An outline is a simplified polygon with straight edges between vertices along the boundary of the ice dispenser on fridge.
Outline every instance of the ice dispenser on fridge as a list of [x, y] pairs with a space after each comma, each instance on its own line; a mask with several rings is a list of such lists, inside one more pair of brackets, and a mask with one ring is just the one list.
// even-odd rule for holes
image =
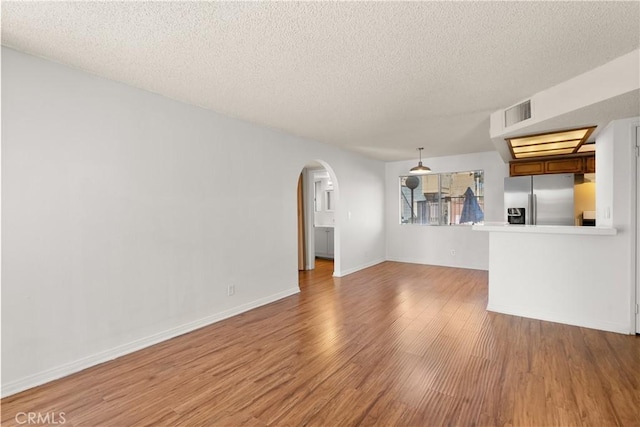
[[507, 208], [507, 219], [509, 224], [525, 224], [525, 220], [526, 216], [525, 215], [526, 209], [524, 208]]

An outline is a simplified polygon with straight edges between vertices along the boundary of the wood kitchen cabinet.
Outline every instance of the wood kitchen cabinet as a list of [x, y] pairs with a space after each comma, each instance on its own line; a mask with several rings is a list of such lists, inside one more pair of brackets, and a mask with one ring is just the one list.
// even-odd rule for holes
[[514, 161], [510, 162], [510, 176], [519, 176], [564, 173], [595, 173], [595, 156], [580, 156], [578, 157], [558, 157], [550, 159], [542, 160]]
[[533, 175], [544, 174], [544, 161], [529, 161], [525, 162], [510, 162], [510, 176], [520, 176]]
[[584, 158], [572, 158], [552, 160], [546, 160], [544, 168], [545, 174], [564, 173], [584, 173]]

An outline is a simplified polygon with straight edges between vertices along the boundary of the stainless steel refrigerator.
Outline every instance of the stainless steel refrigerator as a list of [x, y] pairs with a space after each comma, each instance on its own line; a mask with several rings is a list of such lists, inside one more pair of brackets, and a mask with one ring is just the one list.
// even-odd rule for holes
[[505, 177], [504, 188], [505, 219], [508, 223], [515, 224], [540, 225], [575, 225], [574, 212], [574, 174], [553, 174], [549, 175], [541, 175], [514, 177]]

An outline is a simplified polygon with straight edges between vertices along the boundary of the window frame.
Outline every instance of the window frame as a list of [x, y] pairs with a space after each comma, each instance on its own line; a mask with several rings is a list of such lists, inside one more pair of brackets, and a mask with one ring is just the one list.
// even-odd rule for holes
[[[485, 207], [484, 202], [484, 169], [479, 169], [462, 171], [433, 173], [421, 175], [402, 175], [398, 176], [399, 204], [398, 220], [400, 225], [437, 226], [469, 226], [483, 223]], [[456, 180], [455, 175], [469, 175], [474, 184], [466, 187], [471, 188], [474, 194], [475, 202], [478, 206], [481, 217], [480, 221], [459, 223], [463, 210], [465, 198], [464, 193], [458, 194], [461, 190], [453, 186]], [[403, 189], [409, 189], [406, 185], [406, 179], [413, 176], [419, 178], [420, 182], [416, 189], [423, 190], [424, 177], [437, 177], [437, 192], [427, 193], [421, 192], [419, 196], [425, 200], [417, 200], [414, 195], [414, 204], [409, 211], [410, 219], [405, 219], [406, 205], [410, 205], [409, 197]], [[433, 205], [437, 206], [437, 221], [432, 221], [433, 215], [428, 221], [424, 222], [424, 212], [431, 212]], [[444, 182], [448, 176], [449, 184], [447, 191], [443, 191]], [[419, 203], [424, 203], [423, 213], [418, 209]], [[434, 194], [428, 198], [426, 194]], [[418, 221], [412, 220], [415, 216]]]

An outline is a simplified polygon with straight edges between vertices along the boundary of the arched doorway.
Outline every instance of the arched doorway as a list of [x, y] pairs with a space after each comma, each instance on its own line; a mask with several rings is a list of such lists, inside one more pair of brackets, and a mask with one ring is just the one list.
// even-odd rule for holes
[[340, 261], [339, 218], [339, 186], [334, 172], [326, 162], [318, 160], [306, 164], [300, 175], [298, 183], [298, 264], [299, 270], [314, 270], [316, 259], [333, 260], [333, 268], [334, 276], [339, 270]]

